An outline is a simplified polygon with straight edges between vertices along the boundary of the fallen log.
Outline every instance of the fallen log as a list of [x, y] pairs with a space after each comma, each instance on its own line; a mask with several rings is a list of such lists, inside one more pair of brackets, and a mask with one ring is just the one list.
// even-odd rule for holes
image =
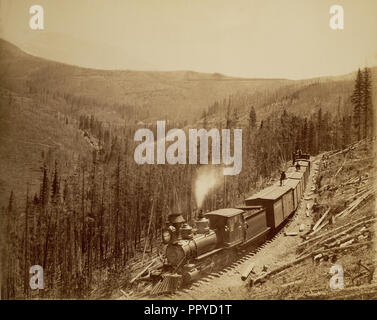
[[322, 222], [326, 217], [329, 213], [330, 211], [330, 207], [321, 217], [316, 223], [313, 227], [313, 231], [315, 231]]
[[254, 266], [255, 268], [255, 263], [252, 263], [248, 265], [242, 273], [241, 275], [241, 279], [244, 281], [248, 278], [251, 272], [253, 272]]
[[308, 258], [312, 257], [312, 254], [307, 254], [307, 255], [300, 258], [296, 259], [293, 261], [276, 268], [254, 279], [251, 279], [250, 282], [250, 286], [252, 286], [266, 279], [275, 274], [279, 273], [284, 270], [293, 266], [307, 259]]
[[149, 263], [147, 267], [146, 267], [131, 280], [130, 283], [131, 284], [145, 273], [157, 260], [157, 258], [154, 259]]
[[353, 235], [350, 235], [342, 239], [337, 239], [333, 242], [325, 244], [326, 249], [327, 248], [330, 248], [342, 245], [344, 243], [349, 241], [353, 239], [353, 240], [357, 240], [360, 236], [367, 232], [366, 230], [360, 230], [359, 232]]
[[360, 195], [361, 195], [367, 191], [368, 191], [368, 187], [370, 188], [369, 184], [366, 188], [362, 187], [364, 188], [359, 188], [357, 193], [353, 193], [352, 195], [345, 199], [344, 200], [345, 202], [352, 201], [350, 200], [356, 201]]
[[288, 231], [284, 232], [285, 236], [297, 236], [298, 234], [298, 232], [286, 232]]
[[324, 222], [321, 226], [320, 224], [319, 228], [318, 226], [316, 230], [312, 231], [309, 235], [310, 236], [317, 233], [318, 232], [324, 227], [329, 224], [329, 221]]
[[120, 289], [120, 291], [123, 295], [124, 297], [128, 299], [129, 297], [129, 296], [124, 290]]
[[[352, 221], [344, 225], [338, 227], [332, 230], [330, 230], [326, 232], [321, 235], [315, 237], [304, 241], [298, 245], [298, 249], [299, 248], [313, 241], [317, 240], [334, 232], [340, 230], [353, 224], [355, 224], [361, 221], [365, 220], [369, 218], [368, 216], [364, 216], [360, 218]], [[376, 219], [370, 219], [372, 220], [368, 220], [368, 221], [372, 221]], [[365, 222], [367, 222], [366, 220]]]
[[339, 173], [343, 168], [346, 162], [347, 158], [348, 152], [347, 152], [344, 157], [343, 163], [342, 164], [335, 174], [331, 179], [332, 182], [333, 180]]
[[364, 241], [366, 242], [361, 242], [354, 244], [350, 244], [346, 246], [333, 248], [319, 251], [317, 251], [313, 254], [317, 254], [322, 253], [323, 255], [327, 254], [331, 254], [345, 250], [351, 249], [366, 245], [369, 245], [373, 244], [373, 241]]
[[377, 218], [374, 218], [367, 221], [364, 221], [360, 222], [345, 230], [329, 237], [321, 240], [313, 244], [304, 250], [299, 256], [303, 255], [312, 250], [319, 245], [324, 244], [328, 242], [338, 238], [352, 231], [361, 225], [368, 223], [372, 221], [377, 220]]
[[375, 191], [375, 189], [373, 188], [365, 193], [364, 195], [351, 203], [346, 209], [335, 215], [336, 219], [337, 218], [343, 215], [351, 213], [354, 210], [365, 200], [369, 197], [373, 195]]
[[284, 288], [300, 284], [301, 284], [305, 281], [303, 279], [300, 279], [287, 283], [281, 285], [281, 288]]

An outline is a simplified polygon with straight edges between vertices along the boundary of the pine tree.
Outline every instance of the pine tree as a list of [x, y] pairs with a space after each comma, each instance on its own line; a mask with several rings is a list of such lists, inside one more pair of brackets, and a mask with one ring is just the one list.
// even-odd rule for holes
[[238, 111], [237, 107], [234, 107], [233, 114], [233, 119], [234, 121], [238, 121], [239, 117]]
[[313, 121], [311, 121], [309, 122], [308, 133], [308, 151], [309, 153], [314, 155], [316, 153], [315, 144], [315, 126]]
[[249, 114], [249, 127], [251, 130], [255, 128], [257, 119], [256, 118], [256, 113], [253, 105], [250, 109]]
[[322, 108], [319, 108], [317, 115], [316, 133], [315, 136], [316, 140], [315, 145], [315, 153], [319, 152], [321, 150], [323, 141], [323, 132], [322, 113]]
[[13, 210], [14, 198], [14, 194], [12, 189], [10, 195], [10, 196], [8, 204], [8, 212], [12, 212]]
[[351, 135], [352, 121], [352, 117], [350, 116], [343, 116], [342, 123], [342, 143], [341, 147], [344, 148], [349, 144], [351, 143]]
[[40, 200], [42, 207], [46, 207], [47, 204], [49, 200], [49, 186], [48, 188], [49, 183], [48, 178], [46, 165], [44, 165], [43, 172], [43, 178], [40, 191]]
[[363, 133], [365, 138], [370, 135], [371, 128], [373, 124], [372, 121], [373, 121], [373, 117], [372, 113], [373, 109], [372, 107], [371, 92], [371, 85], [370, 72], [368, 68], [365, 68], [363, 73], [362, 82], [362, 111], [364, 118], [364, 131]]
[[55, 161], [54, 178], [53, 177], [52, 188], [52, 192], [51, 197], [53, 202], [54, 201], [56, 203], [58, 199], [60, 191], [60, 188], [58, 174], [57, 165], [57, 161]]
[[226, 128], [230, 128], [231, 126], [232, 121], [231, 120], [231, 99], [229, 96], [229, 99], [226, 111]]
[[304, 152], [307, 152], [308, 148], [308, 127], [307, 118], [305, 118], [304, 121], [304, 123], [302, 127], [302, 148]]
[[363, 94], [363, 76], [361, 71], [359, 68], [355, 82], [354, 90], [352, 95], [351, 97], [351, 101], [354, 107], [353, 111], [354, 125], [356, 132], [357, 140], [361, 139], [362, 114]]
[[203, 128], [206, 128], [207, 126], [207, 111], [204, 109], [202, 113], [203, 124]]

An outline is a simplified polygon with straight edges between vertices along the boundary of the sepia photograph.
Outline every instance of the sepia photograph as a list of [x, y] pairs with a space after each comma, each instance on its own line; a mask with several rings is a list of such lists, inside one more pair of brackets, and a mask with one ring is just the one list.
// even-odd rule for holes
[[[377, 105], [377, 2], [373, 0], [234, 0], [0, 0], [0, 300], [118, 300], [144, 303], [139, 315], [164, 315], [176, 318], [199, 315], [231, 316], [237, 301], [316, 300], [377, 300], [377, 294], [377, 171], [376, 109]], [[184, 309], [173, 304], [177, 301], [187, 301]]]

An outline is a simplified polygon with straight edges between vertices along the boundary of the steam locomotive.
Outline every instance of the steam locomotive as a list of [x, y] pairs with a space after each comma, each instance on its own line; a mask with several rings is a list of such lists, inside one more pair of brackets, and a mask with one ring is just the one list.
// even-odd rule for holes
[[186, 223], [181, 214], [170, 214], [167, 226], [162, 233], [163, 241], [167, 246], [165, 252], [166, 266], [175, 272], [182, 275], [184, 283], [191, 282], [199, 278], [210, 268], [215, 264], [226, 264], [229, 256], [233, 255], [240, 249], [257, 247], [279, 231], [298, 207], [308, 182], [310, 170], [310, 155], [302, 154], [300, 158], [296, 157], [296, 165], [289, 168], [286, 173], [286, 179], [281, 187], [279, 182], [253, 195], [245, 200], [245, 205], [232, 208], [225, 208], [199, 215], [192, 227]]

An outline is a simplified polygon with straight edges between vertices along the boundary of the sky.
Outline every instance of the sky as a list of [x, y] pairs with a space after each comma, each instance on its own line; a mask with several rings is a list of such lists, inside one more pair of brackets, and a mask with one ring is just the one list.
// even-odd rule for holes
[[[29, 54], [80, 66], [103, 69], [162, 70], [189, 70], [252, 78], [279, 78], [300, 79], [321, 76], [346, 74], [360, 67], [377, 65], [377, 0], [184, 0], [0, 0], [0, 37], [13, 43]], [[31, 30], [29, 26], [30, 17], [29, 8], [36, 3], [44, 7], [45, 30]], [[342, 5], [344, 9], [344, 30], [333, 30], [329, 27], [330, 7], [335, 4]]]

